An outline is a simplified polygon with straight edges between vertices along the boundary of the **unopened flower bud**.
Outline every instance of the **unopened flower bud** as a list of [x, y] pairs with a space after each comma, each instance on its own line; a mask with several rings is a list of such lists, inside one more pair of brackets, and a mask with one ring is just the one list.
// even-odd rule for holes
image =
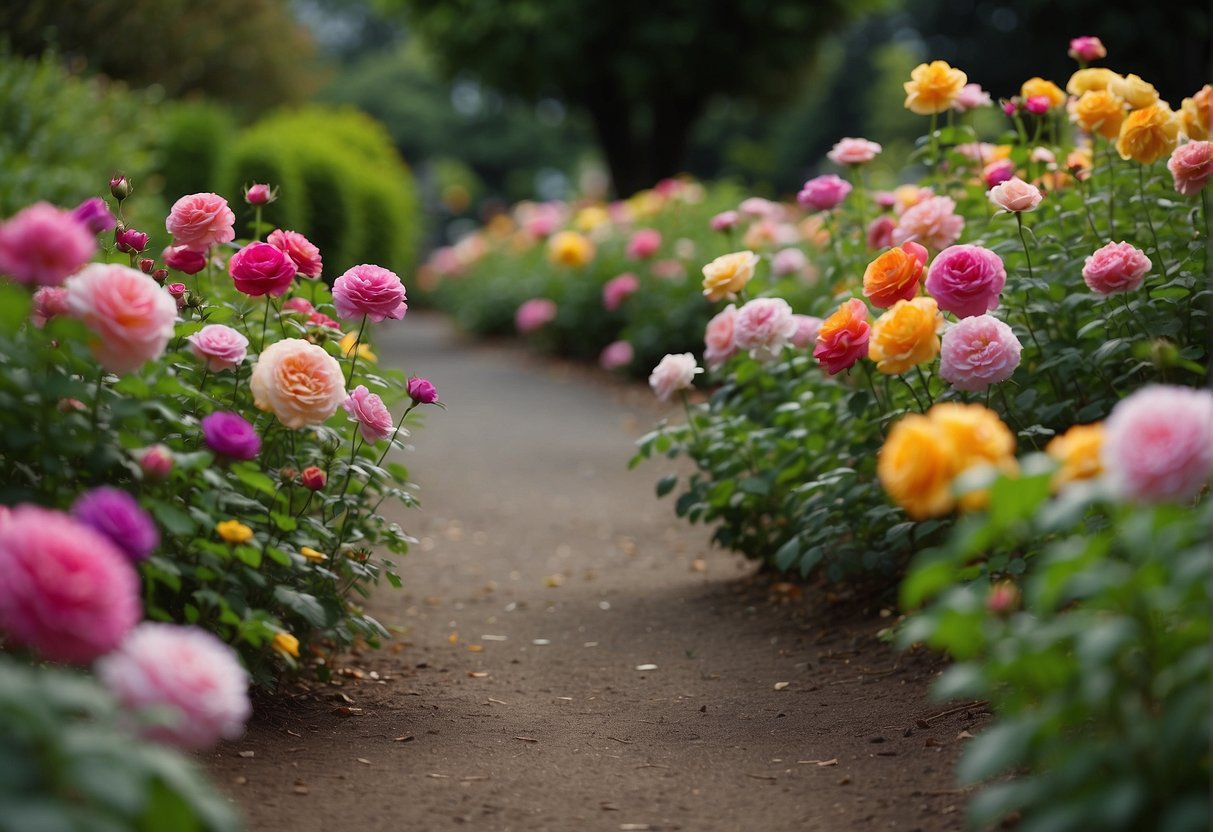
[[438, 398], [437, 390], [432, 383], [426, 379], [418, 377], [413, 377], [408, 380], [407, 385], [407, 390], [408, 394], [413, 401], [418, 404], [430, 404], [436, 402]]
[[149, 235], [134, 229], [118, 226], [115, 230], [115, 242], [119, 251], [130, 254], [140, 253], [146, 249], [149, 241]]
[[1018, 100], [1013, 98], [1009, 100], [1004, 100], [1002, 103], [1002, 108], [1005, 114], [1009, 117], [1014, 117], [1018, 110]]
[[292, 482], [299, 472], [295, 468], [288, 466], [281, 468], [279, 473], [280, 479], [284, 482]]
[[986, 600], [986, 606], [989, 611], [997, 615], [1006, 615], [1012, 612], [1019, 606], [1020, 592], [1014, 583], [1006, 581], [995, 585], [991, 589]]
[[309, 466], [302, 471], [301, 478], [302, 484], [307, 488], [313, 491], [319, 491], [325, 487], [327, 480], [327, 475], [324, 470], [316, 466]]
[[171, 452], [167, 447], [161, 444], [148, 447], [139, 458], [139, 464], [146, 479], [162, 480], [168, 477], [172, 469], [174, 462]]
[[129, 197], [133, 191], [133, 186], [129, 180], [124, 176], [118, 175], [110, 180], [109, 185], [110, 191], [113, 196], [120, 201], [122, 201]]
[[1024, 104], [1024, 108], [1029, 112], [1035, 115], [1042, 115], [1048, 112], [1052, 103], [1048, 96], [1032, 96], [1027, 98]]
[[159, 268], [153, 271], [151, 275], [159, 284], [164, 285], [164, 284], [168, 277], [168, 273], [167, 269]]
[[139, 267], [142, 272], [150, 275], [154, 271], [155, 261], [151, 258], [141, 258], [139, 261]]
[[263, 205], [268, 204], [276, 200], [277, 196], [276, 189], [271, 189], [269, 185], [265, 184], [254, 184], [245, 191], [245, 199], [248, 204], [253, 205]]

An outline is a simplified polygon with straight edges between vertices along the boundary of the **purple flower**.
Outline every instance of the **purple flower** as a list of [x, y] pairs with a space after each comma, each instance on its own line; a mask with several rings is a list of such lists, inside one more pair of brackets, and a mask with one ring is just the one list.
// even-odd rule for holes
[[113, 229], [116, 225], [116, 220], [110, 212], [104, 200], [99, 197], [93, 197], [84, 201], [71, 212], [74, 218], [89, 228], [95, 235]]
[[132, 561], [140, 561], [148, 557], [160, 542], [159, 532], [153, 520], [128, 492], [116, 488], [103, 486], [91, 490], [78, 497], [70, 511], [78, 521], [103, 535], [109, 540]]
[[408, 380], [407, 385], [407, 391], [411, 399], [418, 404], [429, 404], [437, 401], [438, 395], [435, 386], [425, 378], [413, 377]]
[[220, 411], [205, 417], [200, 423], [206, 445], [219, 455], [240, 460], [250, 460], [257, 456], [261, 448], [261, 440], [252, 425], [236, 412]]

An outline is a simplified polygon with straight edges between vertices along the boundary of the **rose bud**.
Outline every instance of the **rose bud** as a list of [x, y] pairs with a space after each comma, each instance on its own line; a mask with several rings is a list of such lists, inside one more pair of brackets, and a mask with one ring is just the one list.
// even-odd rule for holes
[[301, 478], [302, 484], [307, 488], [313, 491], [319, 491], [325, 487], [327, 480], [327, 473], [322, 469], [315, 466], [309, 466], [302, 471]]
[[129, 197], [133, 191], [133, 186], [129, 180], [124, 176], [119, 175], [111, 179], [109, 183], [109, 188], [112, 195], [121, 202]]
[[139, 460], [139, 464], [146, 479], [163, 480], [169, 475], [172, 469], [174, 462], [171, 452], [167, 447], [161, 444], [157, 444], [149, 447], [145, 450]]
[[155, 261], [151, 258], [141, 258], [139, 261], [139, 267], [142, 272], [149, 275], [153, 272], [155, 265]]
[[162, 267], [153, 271], [151, 275], [159, 284], [163, 285], [168, 277], [168, 271]]
[[130, 254], [139, 253], [146, 249], [149, 241], [149, 235], [131, 228], [116, 227], [115, 232], [115, 242], [119, 251]]
[[295, 468], [287, 466], [282, 468], [279, 473], [280, 479], [284, 482], [291, 482], [294, 480], [298, 473]]
[[263, 205], [275, 201], [277, 194], [266, 184], [254, 184], [245, 191], [245, 199], [248, 204], [253, 205]]

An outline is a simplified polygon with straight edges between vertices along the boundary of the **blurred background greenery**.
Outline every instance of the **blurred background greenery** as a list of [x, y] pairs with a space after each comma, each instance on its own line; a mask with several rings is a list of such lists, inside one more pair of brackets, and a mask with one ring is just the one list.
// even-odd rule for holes
[[676, 172], [734, 180], [756, 194], [779, 195], [797, 189], [839, 137], [854, 135], [880, 141], [897, 160], [923, 130], [922, 120], [903, 109], [901, 84], [919, 61], [940, 58], [962, 68], [998, 100], [1036, 74], [1063, 84], [1076, 66], [1065, 52], [1071, 36], [1097, 34], [1110, 50], [1105, 65], [1149, 79], [1174, 106], [1209, 77], [1209, 4], [1185, 0], [1145, 5], [1136, 0], [616, 0], [213, 0], [34, 0], [0, 5], [0, 211], [6, 214], [36, 197], [65, 202], [93, 194], [110, 171], [122, 170], [167, 198], [207, 188], [235, 196], [240, 184], [268, 178], [284, 187], [269, 219], [316, 235], [333, 268], [373, 258], [405, 269], [417, 253], [424, 199], [431, 242], [449, 238], [510, 201], [632, 193]]

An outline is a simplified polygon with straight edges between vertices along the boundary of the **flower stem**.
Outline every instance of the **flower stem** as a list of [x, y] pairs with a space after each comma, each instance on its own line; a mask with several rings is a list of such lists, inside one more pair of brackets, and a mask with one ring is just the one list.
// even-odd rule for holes
[[263, 325], [261, 333], [260, 346], [259, 352], [264, 352], [265, 347], [266, 333], [268, 325], [268, 316], [271, 303], [270, 297], [267, 295], [265, 299], [265, 307], [263, 317]]
[[682, 390], [681, 396], [687, 418], [687, 423], [697, 446], [700, 442], [700, 437], [689, 403], [689, 399], [685, 390]]
[[364, 313], [352, 350], [352, 359], [349, 376], [346, 383], [347, 389], [353, 381], [359, 353], [359, 348], [366, 323], [367, 317]]
[[262, 216], [262, 205], [258, 204], [255, 207], [254, 232], [254, 241], [259, 241], [261, 236]]
[[410, 412], [418, 406], [418, 402], [413, 402], [405, 411], [397, 422], [395, 429], [388, 441], [387, 446], [379, 458], [376, 463], [376, 467], [380, 467], [387, 454], [392, 449], [392, 444], [401, 429], [403, 422]]
[[904, 375], [899, 375], [898, 377], [909, 391], [914, 399], [918, 407], [920, 413], [925, 413], [926, 409], [914, 388], [905, 377]]
[[[1163, 273], [1164, 283], [1168, 275], [1168, 271], [1151, 215], [1147, 201], [1145, 182], [1144, 165], [1138, 164], [1138, 173], [1139, 190], [1142, 208], [1153, 243], [1156, 256]], [[1147, 285], [1146, 289], [1147, 299], [1149, 296], [1149, 289]]]
[[924, 387], [924, 393], [930, 405], [934, 405], [934, 401], [930, 391], [930, 387], [929, 380], [924, 373], [920, 365], [915, 365], [915, 369], [918, 376]]
[[96, 435], [99, 422], [99, 414], [101, 399], [101, 392], [105, 375], [106, 373], [104, 368], [100, 368], [98, 374], [94, 391], [94, 400], [91, 418], [91, 432]]
[[1108, 174], [1108, 208], [1109, 238], [1115, 239], [1115, 163], [1113, 155], [1111, 140], [1104, 141], [1104, 146], [1107, 160]]

